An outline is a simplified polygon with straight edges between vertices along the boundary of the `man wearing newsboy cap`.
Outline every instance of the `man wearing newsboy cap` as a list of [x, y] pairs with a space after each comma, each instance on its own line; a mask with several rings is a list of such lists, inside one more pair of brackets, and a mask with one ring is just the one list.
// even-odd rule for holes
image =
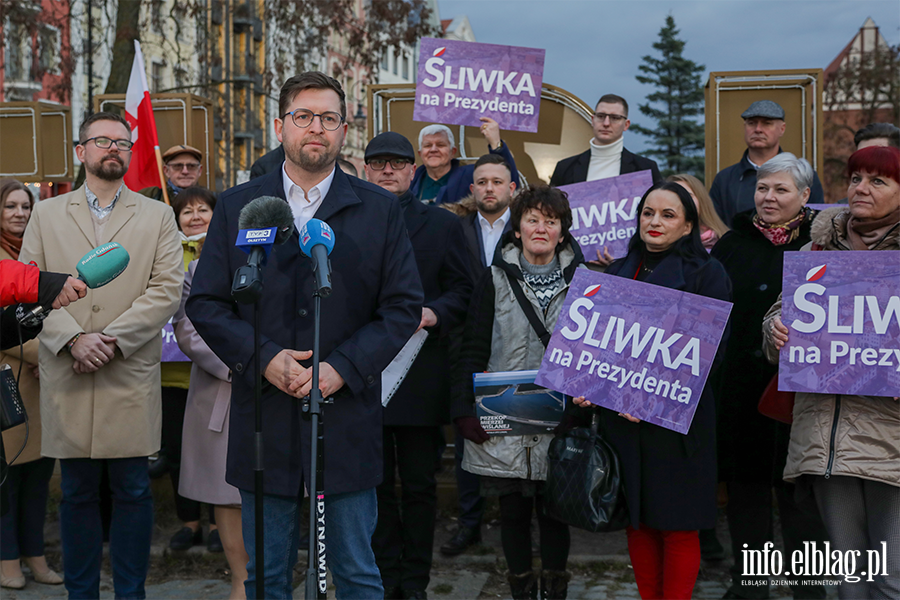
[[[785, 111], [779, 104], [770, 100], [761, 100], [752, 103], [741, 115], [744, 121], [744, 135], [747, 148], [739, 162], [720, 171], [716, 176], [710, 189], [710, 195], [720, 217], [730, 228], [734, 215], [753, 209], [756, 183], [756, 171], [761, 165], [781, 152], [780, 141], [786, 130]], [[808, 203], [824, 203], [824, 194], [818, 176], [814, 174], [814, 181]]]

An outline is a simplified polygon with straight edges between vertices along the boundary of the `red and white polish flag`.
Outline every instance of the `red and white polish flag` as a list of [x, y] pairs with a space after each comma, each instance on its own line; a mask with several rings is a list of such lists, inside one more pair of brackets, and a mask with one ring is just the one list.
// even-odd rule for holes
[[125, 117], [131, 126], [133, 147], [131, 164], [124, 178], [126, 186], [134, 191], [153, 186], [162, 186], [157, 157], [159, 150], [157, 131], [153, 113], [140, 42], [135, 40], [135, 56], [126, 94], [125, 109]]

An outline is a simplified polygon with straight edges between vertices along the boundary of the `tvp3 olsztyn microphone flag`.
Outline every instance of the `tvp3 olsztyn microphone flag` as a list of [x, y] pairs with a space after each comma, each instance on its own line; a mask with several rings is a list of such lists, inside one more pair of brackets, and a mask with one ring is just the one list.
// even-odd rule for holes
[[135, 55], [126, 94], [125, 109], [125, 117], [132, 129], [132, 157], [129, 168], [124, 178], [126, 184], [133, 192], [148, 187], [157, 186], [161, 187], [166, 204], [170, 204], [162, 171], [162, 161], [155, 122], [140, 43], [135, 39]]

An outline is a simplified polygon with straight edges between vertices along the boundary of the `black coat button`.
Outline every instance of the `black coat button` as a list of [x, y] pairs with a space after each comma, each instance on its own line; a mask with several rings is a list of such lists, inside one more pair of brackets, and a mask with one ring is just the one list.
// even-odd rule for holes
[[305, 309], [301, 309], [298, 311], [298, 315], [301, 317], [305, 317], [308, 315], [308, 311]]
[[763, 291], [767, 290], [768, 286], [764, 283], [759, 286], [759, 290], [762, 291]]
[[374, 385], [375, 381], [375, 377], [371, 375], [369, 375], [366, 380], [369, 385]]
[[241, 372], [243, 371], [243, 367], [242, 363], [237, 363], [235, 366], [235, 370], [240, 373]]

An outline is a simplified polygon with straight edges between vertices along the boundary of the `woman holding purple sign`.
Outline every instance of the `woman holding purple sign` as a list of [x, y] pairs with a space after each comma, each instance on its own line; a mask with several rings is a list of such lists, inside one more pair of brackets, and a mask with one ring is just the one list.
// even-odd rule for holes
[[536, 509], [539, 527], [542, 568], [540, 575], [541, 599], [565, 599], [570, 575], [566, 570], [570, 541], [568, 526], [545, 515], [542, 509], [542, 496], [547, 469], [547, 453], [552, 434], [488, 436], [475, 415], [475, 400], [472, 383], [473, 373], [529, 370], [539, 368], [546, 346], [528, 315], [540, 320], [545, 333], [554, 329], [575, 269], [584, 262], [580, 248], [569, 233], [573, 217], [565, 192], [544, 185], [526, 187], [510, 205], [512, 230], [501, 239], [491, 267], [480, 279], [475, 289], [463, 335], [461, 350], [452, 390], [451, 415], [466, 441], [463, 469], [481, 476], [481, 495], [499, 497], [502, 545], [509, 570], [508, 577], [513, 599], [537, 598], [537, 578], [532, 569], [530, 522]]
[[[900, 598], [900, 490], [900, 407], [896, 398], [888, 397], [798, 393], [795, 397], [790, 442], [783, 477], [801, 490], [811, 489], [828, 532], [832, 549], [844, 556], [856, 553], [856, 568], [838, 587], [839, 598]], [[849, 206], [830, 208], [818, 214], [811, 227], [811, 241], [802, 250], [845, 251], [900, 251], [900, 150], [892, 147], [867, 147], [855, 152], [848, 161], [849, 186], [848, 193]], [[763, 347], [770, 362], [778, 363], [779, 349], [788, 342], [789, 330], [781, 321], [781, 301], [780, 297], [763, 320]], [[880, 554], [886, 559], [879, 569], [873, 569], [867, 551]]]
[[[629, 552], [641, 598], [691, 599], [701, 560], [698, 530], [714, 528], [716, 520], [716, 488], [715, 407], [711, 387], [708, 382], [700, 398], [689, 432], [685, 435], [601, 408], [601, 431], [619, 454], [631, 524], [627, 529]], [[627, 256], [614, 262], [605, 273], [725, 301], [731, 300], [730, 280], [722, 265], [708, 254], [702, 243], [698, 210], [687, 190], [676, 182], [665, 182], [653, 186], [642, 198], [637, 209], [639, 228], [630, 242]], [[722, 355], [728, 336], [727, 327], [719, 346], [716, 364]], [[574, 403], [583, 407], [593, 404], [583, 398], [575, 398]]]
[[[799, 251], [810, 239], [810, 228], [817, 212], [806, 207], [813, 182], [813, 169], [807, 161], [784, 151], [765, 163], [758, 170], [754, 210], [738, 214], [733, 219], [733, 229], [722, 237], [711, 253], [724, 265], [732, 281], [734, 304], [731, 315], [732, 335], [714, 386], [718, 405], [718, 459], [720, 480], [727, 484], [728, 500], [726, 512], [733, 550], [732, 583], [726, 598], [767, 598], [769, 591], [768, 577], [743, 574], [742, 550], [763, 550], [765, 542], [773, 542], [772, 492], [778, 501], [781, 528], [787, 556], [801, 548], [804, 541], [823, 543], [828, 537], [812, 499], [795, 502], [794, 485], [784, 485], [782, 478], [791, 426], [763, 416], [757, 409], [759, 399], [778, 370], [763, 357], [761, 325], [766, 312], [781, 294], [784, 251]], [[793, 589], [797, 598], [825, 598], [825, 588], [820, 584], [813, 584], [798, 574]]]

